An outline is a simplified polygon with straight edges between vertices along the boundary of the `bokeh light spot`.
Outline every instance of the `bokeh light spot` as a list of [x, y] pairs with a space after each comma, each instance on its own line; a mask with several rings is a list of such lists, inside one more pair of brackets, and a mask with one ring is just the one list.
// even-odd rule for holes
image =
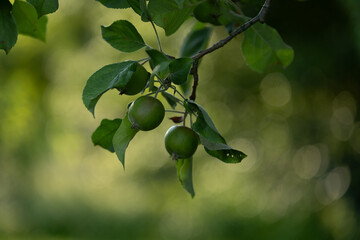
[[296, 173], [299, 177], [306, 179], [310, 179], [314, 177], [316, 175], [320, 168], [321, 164], [321, 153], [319, 149], [315, 146], [309, 145], [310, 146], [305, 146], [299, 149], [295, 154], [293, 161], [293, 166]]
[[337, 167], [329, 173], [325, 180], [325, 189], [328, 196], [330, 200], [336, 200], [340, 198], [344, 195], [348, 188], [350, 184], [351, 178], [349, 169], [346, 167]]
[[287, 79], [283, 74], [279, 73], [271, 73], [266, 76], [261, 83], [260, 87], [261, 95], [264, 101], [265, 102], [271, 106], [276, 107], [281, 107], [288, 103], [290, 101], [291, 97], [291, 89], [289, 83]]

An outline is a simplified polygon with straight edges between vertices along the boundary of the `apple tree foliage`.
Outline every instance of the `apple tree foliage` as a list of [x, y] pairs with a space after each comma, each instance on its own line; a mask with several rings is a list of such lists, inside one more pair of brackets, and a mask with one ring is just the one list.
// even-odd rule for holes
[[[140, 89], [127, 95], [137, 94], [157, 97], [159, 93], [165, 98], [170, 108], [166, 112], [177, 115], [170, 118], [175, 124], [187, 125], [199, 136], [199, 143], [209, 155], [220, 160], [225, 163], [239, 163], [246, 157], [244, 153], [229, 146], [217, 129], [210, 116], [202, 106], [195, 101], [197, 88], [199, 80], [198, 70], [201, 58], [222, 47], [239, 34], [243, 34], [241, 48], [244, 60], [251, 69], [257, 72], [262, 73], [272, 65], [280, 65], [285, 68], [292, 62], [294, 54], [292, 48], [285, 43], [277, 31], [265, 23], [265, 17], [270, 6], [270, 0], [264, 0], [259, 7], [257, 16], [245, 16], [242, 8], [250, 1], [241, 0], [95, 0], [108, 8], [122, 9], [129, 8], [139, 15], [143, 23], [152, 27], [159, 46], [149, 46], [133, 24], [125, 19], [120, 19], [107, 26], [101, 26], [101, 33], [104, 40], [116, 50], [128, 53], [140, 50], [145, 51], [147, 55], [146, 59], [130, 60], [106, 65], [97, 71], [88, 79], [84, 88], [82, 98], [85, 106], [95, 117], [95, 106], [103, 94], [112, 89], [117, 90], [124, 95], [131, 84], [131, 90]], [[45, 41], [47, 18], [47, 14], [54, 12], [58, 9], [58, 0], [16, 0], [12, 3], [7, 0], [1, 0], [0, 5], [0, 48], [8, 54], [11, 48], [15, 45], [18, 34], [23, 34]], [[109, 151], [114, 152], [125, 168], [125, 152], [129, 143], [136, 135], [142, 133], [130, 122], [127, 112], [124, 117], [111, 120], [103, 119], [99, 127], [93, 132], [92, 139], [94, 145], [98, 145]], [[197, 22], [191, 31], [184, 39], [178, 56], [169, 56], [161, 46], [156, 27], [162, 28], [167, 36], [174, 34], [187, 19], [194, 18]], [[185, 159], [175, 159], [179, 181], [192, 197], [195, 195], [193, 184], [193, 157]], [[208, 46], [211, 33], [215, 27], [224, 27], [228, 33], [227, 37], [211, 46]]]

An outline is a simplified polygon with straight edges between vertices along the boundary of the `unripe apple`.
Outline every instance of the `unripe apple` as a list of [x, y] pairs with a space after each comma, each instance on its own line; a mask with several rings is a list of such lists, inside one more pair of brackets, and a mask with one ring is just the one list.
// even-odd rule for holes
[[173, 159], [184, 158], [188, 158], [192, 156], [195, 152], [197, 150], [199, 139], [197, 134], [190, 128], [183, 126], [173, 126], [168, 129], [168, 130], [165, 135], [165, 147], [168, 152], [172, 155]]
[[116, 88], [120, 91], [120, 94], [131, 95], [135, 95], [139, 93], [144, 89], [149, 78], [149, 74], [143, 66], [139, 65], [138, 65], [136, 70], [129, 81], [125, 86]]
[[164, 118], [165, 110], [163, 104], [157, 99], [153, 97], [149, 96], [141, 96], [132, 103], [129, 108], [128, 113], [128, 117], [134, 128], [144, 131], [148, 131], [153, 129], [160, 125]]

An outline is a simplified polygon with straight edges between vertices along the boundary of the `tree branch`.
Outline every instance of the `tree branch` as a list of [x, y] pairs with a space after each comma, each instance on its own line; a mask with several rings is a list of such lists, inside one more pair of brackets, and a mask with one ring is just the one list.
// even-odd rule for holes
[[196, 95], [196, 91], [198, 84], [199, 81], [198, 76], [198, 67], [199, 59], [208, 54], [222, 47], [230, 41], [235, 37], [245, 31], [257, 22], [264, 23], [266, 15], [270, 6], [270, 1], [272, 0], [265, 0], [264, 4], [263, 5], [258, 14], [247, 22], [242, 25], [232, 32], [225, 38], [219, 41], [212, 46], [206, 49], [201, 51], [196, 55], [192, 57], [194, 61], [191, 71], [191, 73], [194, 77], [194, 81], [192, 89], [192, 93], [189, 99], [195, 101]]
[[258, 15], [259, 15], [259, 19], [260, 23], [264, 23], [265, 22], [265, 18], [267, 14], [268, 10], [270, 6], [270, 0], [266, 0], [260, 11]]
[[194, 81], [192, 89], [192, 93], [190, 97], [190, 100], [195, 101], [196, 97], [196, 92], [198, 84], [198, 68], [199, 60], [195, 60], [192, 67], [191, 72], [192, 76], [193, 74]]
[[270, 4], [270, 0], [266, 0], [258, 14], [247, 22], [242, 25], [234, 31], [229, 34], [225, 39], [223, 39], [216, 43], [212, 46], [206, 49], [201, 51], [196, 55], [192, 59], [197, 60], [210, 53], [222, 47], [238, 35], [242, 33], [257, 22], [264, 23], [266, 15], [268, 11]]

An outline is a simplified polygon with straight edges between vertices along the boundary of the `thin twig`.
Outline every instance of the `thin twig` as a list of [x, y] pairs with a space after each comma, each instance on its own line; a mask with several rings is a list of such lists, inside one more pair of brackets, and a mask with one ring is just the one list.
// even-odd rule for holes
[[270, 6], [270, 0], [266, 0], [260, 11], [261, 12], [257, 15], [259, 15], [259, 19], [260, 23], [264, 23], [265, 21], [266, 16], [269, 8]]
[[264, 4], [258, 14], [258, 15], [251, 19], [247, 22], [242, 25], [234, 31], [229, 34], [230, 35], [223, 39], [216, 43], [212, 46], [206, 49], [201, 51], [196, 55], [192, 59], [197, 60], [210, 53], [222, 47], [230, 41], [235, 37], [240, 34], [247, 30], [250, 27], [256, 23], [259, 22], [263, 23], [269, 7], [270, 5], [270, 0], [266, 0]]
[[196, 97], [196, 92], [199, 80], [198, 75], [198, 68], [199, 60], [195, 60], [192, 67], [191, 72], [192, 76], [193, 74], [194, 83], [193, 81], [192, 92], [190, 98], [190, 100], [195, 101]]
[[158, 93], [161, 92], [161, 85], [156, 91], [155, 96], [153, 97], [157, 98]]
[[150, 20], [150, 22], [153, 28], [157, 39], [160, 52], [163, 52], [162, 49], [160, 41], [158, 34], [158, 33], [154, 24], [152, 20]]
[[164, 82], [163, 81], [158, 74], [156, 74], [154, 75], [158, 78], [158, 82], [159, 81], [161, 85], [164, 85]]
[[140, 65], [143, 65], [149, 61], [149, 59], [147, 59], [143, 61]]
[[[167, 90], [163, 89], [162, 90], [151, 92], [144, 95], [142, 96], [149, 96], [153, 94], [164, 92]], [[158, 90], [158, 89], [157, 88], [157, 90]]]
[[165, 112], [176, 113], [184, 114], [185, 112], [173, 110], [165, 110]]
[[164, 53], [164, 55], [170, 59], [175, 60], [173, 59], [177, 59], [175, 57]]
[[187, 111], [185, 111], [184, 115], [183, 126], [187, 125], [186, 124]]
[[145, 60], [149, 60], [149, 57], [145, 57], [147, 58], [144, 58], [136, 60], [138, 62], [144, 61]]
[[[170, 88], [172, 88], [174, 91], [175, 92], [179, 94], [185, 101], [186, 99], [176, 88], [176, 87], [171, 85]], [[175, 94], [174, 93], [174, 95], [175, 95]]]

